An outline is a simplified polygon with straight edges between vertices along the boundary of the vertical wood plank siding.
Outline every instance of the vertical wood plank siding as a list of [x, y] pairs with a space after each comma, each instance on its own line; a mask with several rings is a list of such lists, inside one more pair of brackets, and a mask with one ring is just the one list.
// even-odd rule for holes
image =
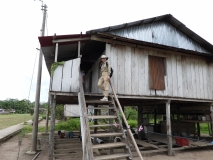
[[64, 65], [59, 65], [54, 72], [53, 77], [51, 91], [68, 92], [79, 92], [79, 69], [78, 71], [80, 64], [80, 58], [79, 58], [71, 60], [67, 61], [66, 61]]
[[[146, 49], [142, 49], [124, 46], [120, 45], [116, 45], [106, 44], [106, 49], [105, 54], [109, 57], [109, 61], [114, 71], [112, 81], [116, 89], [115, 89], [118, 94], [134, 95], [153, 96], [163, 96], [188, 98], [207, 99], [212, 99], [213, 97], [212, 89], [213, 83], [213, 64], [208, 64], [205, 59], [201, 57], [181, 55], [170, 53], [164, 53]], [[149, 72], [149, 56], [154, 56], [163, 57], [165, 60], [165, 67], [166, 69], [164, 79], [165, 86], [165, 90], [158, 90], [150, 89]], [[98, 70], [97, 61], [92, 69], [93, 75], [94, 73], [93, 80], [92, 93], [102, 93], [100, 89], [99, 90], [97, 86], [98, 78], [98, 73], [97, 75]], [[155, 73], [159, 75], [159, 72]]]

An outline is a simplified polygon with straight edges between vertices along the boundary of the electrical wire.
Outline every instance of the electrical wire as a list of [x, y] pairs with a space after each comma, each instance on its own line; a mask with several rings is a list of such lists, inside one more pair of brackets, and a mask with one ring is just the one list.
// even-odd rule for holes
[[18, 153], [17, 160], [19, 159], [20, 150], [23, 136], [24, 135], [23, 132], [25, 122], [26, 118], [27, 110], [29, 107], [29, 100], [32, 84], [33, 78], [35, 67], [35, 65], [36, 63], [38, 50], [37, 49], [36, 54], [33, 68], [33, 72], [31, 78], [30, 86], [28, 94], [28, 98], [27, 101], [28, 99], [27, 105], [25, 109], [25, 114], [23, 124], [23, 128], [21, 130], [22, 135], [19, 137], [21, 137], [19, 141], [19, 148]]

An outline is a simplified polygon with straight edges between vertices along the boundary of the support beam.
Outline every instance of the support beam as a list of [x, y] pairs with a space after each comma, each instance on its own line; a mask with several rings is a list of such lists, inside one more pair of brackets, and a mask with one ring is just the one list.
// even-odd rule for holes
[[199, 140], [200, 138], [200, 124], [201, 123], [197, 122], [197, 136]]
[[[154, 113], [154, 126], [156, 129], [157, 121], [157, 110], [155, 106]], [[156, 132], [155, 130], [154, 132]]]
[[[122, 120], [122, 125], [124, 128], [125, 125], [123, 117]], [[121, 107], [123, 112], [124, 112], [125, 108], [126, 107], [122, 105]], [[127, 126], [126, 125], [126, 127], [127, 127]]]
[[57, 62], [58, 56], [58, 43], [56, 43], [55, 52], [55, 62]]
[[210, 108], [210, 115], [211, 119], [212, 133], [212, 141], [213, 139], [213, 103], [211, 103]]
[[178, 107], [177, 110], [177, 115], [178, 129], [178, 135], [181, 136], [181, 132], [180, 123], [180, 112], [179, 114], [180, 107]]
[[81, 45], [81, 41], [78, 41], [78, 57], [80, 57], [80, 51]]
[[49, 142], [49, 160], [53, 160], [54, 143], [54, 134], [55, 124], [55, 120], [56, 104], [56, 97], [55, 95], [51, 97], [51, 102], [52, 106], [51, 117], [50, 127]]
[[[138, 129], [143, 123], [143, 110], [142, 106], [138, 106]], [[138, 139], [141, 140], [142, 138], [142, 132], [138, 132]]]
[[[94, 115], [97, 116], [98, 114], [98, 110], [96, 109], [94, 109]], [[93, 144], [96, 144], [97, 143], [96, 139], [97, 141], [97, 137], [94, 137], [93, 142]], [[96, 119], [94, 119], [94, 123], [92, 124], [97, 125], [98, 124], [98, 120]], [[94, 130], [94, 134], [97, 133], [97, 129], [99, 129], [95, 127]], [[97, 108], [99, 106], [96, 104], [94, 104], [94, 108]]]
[[173, 155], [172, 148], [172, 140], [171, 127], [171, 123], [170, 108], [170, 104], [171, 100], [168, 100], [166, 103], [166, 121], [167, 135], [167, 139], [168, 151], [168, 155], [171, 156]]
[[46, 116], [46, 122], [45, 129], [45, 133], [48, 133], [48, 128], [49, 118], [50, 104], [50, 93], [48, 96], [48, 106]]
[[85, 37], [81, 38], [76, 38], [62, 39], [54, 40], [51, 42], [55, 43], [59, 43], [70, 42], [82, 41], [89, 40], [92, 38], [88, 37]]

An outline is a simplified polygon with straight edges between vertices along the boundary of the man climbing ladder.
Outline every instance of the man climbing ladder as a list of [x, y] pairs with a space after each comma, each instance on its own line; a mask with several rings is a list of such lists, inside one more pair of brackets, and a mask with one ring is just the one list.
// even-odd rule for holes
[[99, 100], [104, 101], [108, 101], [108, 99], [109, 91], [108, 93], [109, 87], [109, 83], [111, 72], [111, 68], [109, 63], [107, 62], [108, 58], [106, 55], [102, 55], [100, 59], [101, 60], [99, 64], [100, 71], [101, 73], [101, 77], [99, 78], [98, 85], [99, 88], [104, 91], [104, 97], [101, 99]]

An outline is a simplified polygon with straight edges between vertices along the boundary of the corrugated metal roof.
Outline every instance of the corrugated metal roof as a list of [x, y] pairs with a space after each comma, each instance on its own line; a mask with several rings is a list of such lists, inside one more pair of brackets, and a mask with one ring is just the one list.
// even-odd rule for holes
[[[206, 53], [212, 53], [213, 55], [213, 48], [212, 44], [211, 44], [195, 33], [188, 28], [181, 22], [175, 18], [170, 14], [160, 16], [151, 18], [137, 21], [129, 23], [119, 24], [121, 25], [112, 26], [104, 28], [87, 31], [86, 34], [93, 35], [98, 33], [99, 32], [107, 32], [118, 36], [122, 36], [128, 38], [134, 39], [155, 43], [166, 45], [168, 45], [167, 43], [171, 43], [173, 44], [169, 44], [169, 46], [186, 49]], [[171, 40], [173, 41], [168, 40], [168, 35], [165, 40], [165, 37], [156, 29], [159, 29], [157, 25], [155, 25], [160, 23], [161, 22], [166, 22], [172, 26], [176, 28], [176, 30], [177, 30], [175, 34], [171, 33], [170, 39], [175, 37], [171, 37], [172, 35], [176, 37], [176, 39]], [[152, 39], [152, 36], [157, 36], [155, 35], [159, 35], [158, 38], [161, 37], [161, 39]], [[137, 34], [141, 34], [139, 38]], [[162, 25], [160, 29], [163, 29]], [[154, 31], [155, 31], [154, 35], [152, 35]], [[152, 30], [149, 29], [152, 28]], [[141, 30], [143, 29], [144, 31]]]

